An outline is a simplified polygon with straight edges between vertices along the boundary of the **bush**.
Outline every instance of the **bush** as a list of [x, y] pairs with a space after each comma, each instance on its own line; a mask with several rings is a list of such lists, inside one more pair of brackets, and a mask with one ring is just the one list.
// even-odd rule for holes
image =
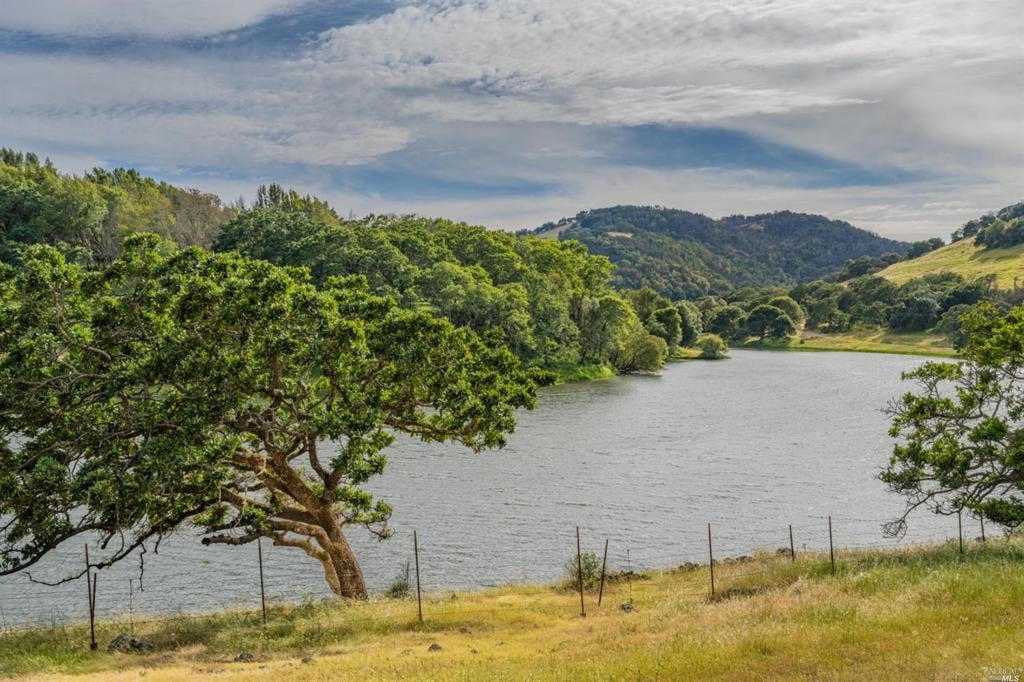
[[580, 563], [582, 566], [582, 572], [584, 589], [593, 589], [599, 586], [601, 575], [601, 564], [596, 554], [592, 552], [584, 552], [579, 557], [579, 563], [575, 554], [568, 559], [565, 565], [567, 586], [575, 588], [578, 584], [580, 572]]
[[721, 337], [715, 334], [703, 334], [698, 341], [698, 346], [701, 350], [700, 357], [704, 359], [718, 359], [726, 357], [728, 351], [728, 347]]
[[410, 573], [410, 563], [406, 562], [404, 569], [400, 571], [391, 585], [384, 593], [385, 597], [395, 599], [403, 599], [411, 596]]

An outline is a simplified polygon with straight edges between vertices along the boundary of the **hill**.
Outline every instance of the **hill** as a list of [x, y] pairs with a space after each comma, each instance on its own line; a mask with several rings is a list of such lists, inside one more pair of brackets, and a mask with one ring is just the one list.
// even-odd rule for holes
[[[224, 679], [428, 679], [432, 680], [609, 679], [992, 679], [997, 669], [1020, 669], [1024, 664], [1020, 643], [1024, 630], [1019, 614], [1024, 607], [1024, 551], [1019, 540], [968, 543], [962, 556], [955, 542], [938, 548], [838, 553], [836, 575], [831, 573], [828, 555], [798, 554], [795, 563], [775, 553], [762, 553], [750, 561], [716, 561], [717, 598], [709, 599], [707, 565], [638, 574], [629, 582], [620, 574], [606, 586], [600, 608], [595, 593], [587, 594], [587, 616], [581, 619], [577, 593], [551, 586], [504, 587], [475, 593], [438, 593], [424, 599], [425, 623], [416, 622], [416, 600], [384, 599], [363, 603], [330, 603], [272, 607], [265, 626], [255, 611], [135, 622], [135, 635], [157, 646], [155, 652], [132, 655], [88, 651], [88, 626], [76, 626], [14, 632], [0, 636], [0, 676], [62, 675], [56, 679], [177, 680], [219, 673]], [[97, 638], [104, 646], [129, 623], [98, 623]], [[231, 662], [242, 650], [253, 653], [254, 662]], [[627, 611], [619, 606], [631, 600], [635, 610]]]
[[996, 275], [996, 285], [999, 289], [1008, 290], [1024, 287], [1024, 244], [1003, 248], [989, 248], [976, 244], [973, 239], [965, 238], [914, 259], [896, 263], [877, 273], [898, 285], [929, 273], [952, 272], [969, 279], [992, 275]]
[[722, 294], [743, 286], [761, 287], [802, 282], [820, 278], [840, 269], [846, 261], [862, 256], [880, 256], [887, 253], [905, 254], [910, 244], [892, 240], [824, 216], [786, 211], [750, 216], [735, 215], [716, 220], [702, 214], [660, 207], [620, 206], [583, 211], [574, 217], [546, 225], [533, 232], [544, 237], [579, 240], [593, 253], [606, 256], [615, 263], [614, 282], [619, 287], [638, 288], [646, 285], [671, 298], [695, 298], [710, 294]]

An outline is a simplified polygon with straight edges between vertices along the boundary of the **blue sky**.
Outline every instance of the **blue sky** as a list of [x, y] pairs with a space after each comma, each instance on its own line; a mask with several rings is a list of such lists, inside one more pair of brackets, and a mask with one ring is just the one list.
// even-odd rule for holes
[[1017, 0], [976, 3], [927, 0], [760, 0], [665, 2], [661, 0], [424, 0], [177, 0], [9, 0], [0, 14], [0, 144], [38, 152], [72, 173], [97, 165], [131, 165], [164, 179], [217, 192], [226, 198], [252, 196], [256, 184], [272, 180], [321, 195], [345, 213], [418, 212], [506, 228], [531, 227], [588, 208], [623, 203], [659, 204], [717, 215], [787, 209], [820, 212], [901, 239], [947, 234], [967, 218], [1024, 198], [1024, 50], [1019, 41], [1024, 19]]

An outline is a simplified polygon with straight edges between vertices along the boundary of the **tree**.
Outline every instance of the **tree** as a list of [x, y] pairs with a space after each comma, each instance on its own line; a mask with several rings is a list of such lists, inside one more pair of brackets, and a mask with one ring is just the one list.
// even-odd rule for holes
[[757, 337], [762, 340], [766, 338], [787, 338], [796, 334], [796, 327], [791, 318], [781, 309], [770, 305], [764, 304], [756, 307], [750, 312], [746, 319], [745, 325], [747, 334]]
[[922, 506], [940, 514], [953, 514], [965, 509], [1011, 529], [1024, 523], [1024, 398], [1021, 387], [1024, 376], [1024, 307], [1018, 306], [1004, 316], [989, 304], [982, 304], [978, 310], [960, 316], [967, 339], [958, 363], [930, 362], [903, 376], [917, 383], [917, 391], [908, 393], [888, 407], [892, 422], [890, 434], [900, 440], [894, 447], [890, 463], [880, 476], [890, 489], [906, 497], [907, 505], [902, 516], [886, 526], [892, 535], [904, 532], [908, 514]]
[[715, 334], [705, 334], [700, 337], [697, 344], [701, 351], [700, 356], [703, 359], [719, 359], [725, 357], [728, 351], [728, 347], [721, 337]]
[[723, 338], [730, 339], [736, 338], [743, 330], [746, 317], [746, 312], [740, 307], [733, 305], [728, 305], [718, 309], [712, 313], [706, 326], [706, 330]]
[[695, 304], [689, 301], [684, 300], [676, 303], [677, 310], [679, 311], [681, 320], [681, 332], [680, 345], [684, 347], [691, 347], [696, 344], [703, 330], [703, 324], [701, 312]]
[[622, 373], [649, 372], [656, 370], [663, 366], [668, 352], [667, 343], [661, 338], [650, 333], [635, 319], [611, 356], [610, 360], [615, 369]]
[[675, 306], [667, 306], [653, 312], [648, 319], [646, 326], [650, 333], [663, 339], [666, 343], [669, 355], [674, 353], [680, 341], [682, 334], [682, 318]]
[[768, 301], [768, 305], [773, 306], [783, 311], [792, 321], [795, 325], [800, 326], [806, 320], [806, 314], [802, 307], [792, 298], [789, 296], [782, 295], [773, 297]]
[[938, 249], [944, 246], [944, 241], [940, 238], [930, 238], [932, 239], [917, 241], [912, 243], [906, 254], [905, 259], [908, 260], [914, 259]]
[[476, 451], [502, 446], [515, 423], [514, 409], [534, 406], [536, 383], [546, 377], [526, 372], [505, 346], [429, 314], [401, 310], [390, 300], [370, 294], [362, 278], [334, 278], [317, 290], [304, 270], [282, 268], [234, 254], [212, 254], [196, 248], [167, 254], [154, 235], [137, 235], [125, 241], [123, 254], [104, 269], [88, 270], [68, 262], [52, 247], [32, 246], [25, 252], [23, 269], [0, 269], [0, 519], [0, 575], [26, 569], [72, 537], [97, 537], [106, 550], [93, 566], [106, 567], [188, 523], [202, 530], [204, 544], [242, 545], [263, 537], [280, 546], [298, 548], [321, 563], [328, 584], [339, 596], [365, 598], [363, 574], [345, 536], [349, 526], [362, 526], [384, 539], [391, 507], [362, 488], [386, 467], [385, 450], [400, 431], [428, 441], [456, 441]]

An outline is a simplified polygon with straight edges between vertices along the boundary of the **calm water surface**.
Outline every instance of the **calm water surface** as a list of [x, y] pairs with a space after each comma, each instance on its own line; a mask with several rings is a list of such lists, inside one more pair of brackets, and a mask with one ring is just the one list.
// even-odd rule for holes
[[[707, 522], [714, 524], [716, 553], [725, 556], [788, 545], [788, 524], [793, 523], [798, 548], [827, 548], [827, 515], [832, 515], [837, 546], [881, 546], [897, 544], [882, 537], [880, 523], [901, 511], [901, 501], [874, 478], [888, 458], [887, 418], [879, 410], [905, 389], [899, 374], [924, 362], [921, 358], [873, 354], [734, 351], [730, 361], [674, 363], [656, 377], [627, 377], [544, 389], [537, 411], [523, 414], [506, 450], [475, 455], [459, 447], [403, 441], [393, 447], [388, 471], [372, 488], [394, 504], [394, 537], [380, 544], [360, 528], [349, 531], [372, 591], [385, 589], [411, 556], [412, 530], [418, 529], [425, 589], [476, 588], [510, 582], [551, 580], [561, 575], [565, 561], [575, 550], [575, 526], [581, 526], [585, 550], [599, 551], [606, 537], [610, 539], [609, 565], [625, 568], [627, 548], [632, 567], [658, 567], [705, 559]], [[143, 592], [134, 591], [135, 612], [177, 613], [259, 603], [256, 547], [202, 547], [191, 535], [167, 539], [157, 555], [147, 554]], [[0, 626], [79, 619], [86, 615], [83, 582], [53, 588], [32, 584], [25, 575], [0, 578]], [[328, 595], [319, 565], [298, 550], [264, 547], [268, 597], [285, 602]], [[128, 580], [139, 573], [136, 561], [100, 573], [97, 606], [101, 616], [124, 614], [128, 608]], [[946, 539], [956, 533], [956, 520], [923, 513], [913, 518], [905, 542]], [[45, 561], [33, 575], [53, 579], [82, 561], [77, 547]]]

